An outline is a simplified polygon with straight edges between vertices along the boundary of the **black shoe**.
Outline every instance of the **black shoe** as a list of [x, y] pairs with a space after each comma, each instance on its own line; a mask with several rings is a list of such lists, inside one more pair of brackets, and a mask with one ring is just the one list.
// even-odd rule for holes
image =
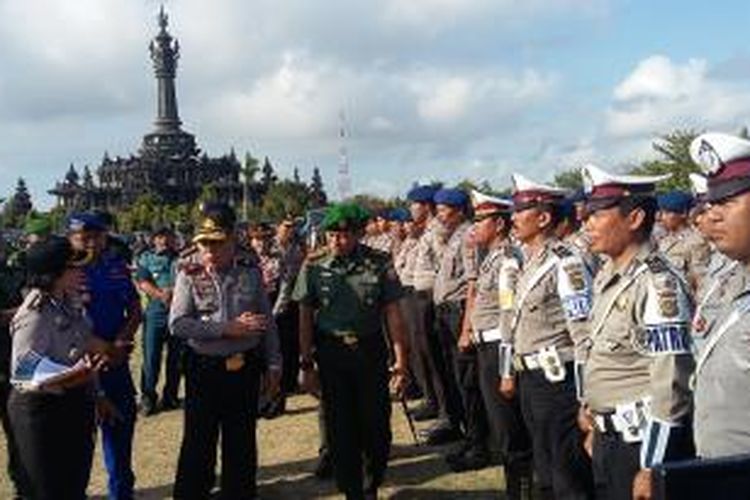
[[332, 458], [330, 454], [323, 452], [319, 457], [314, 473], [315, 476], [320, 479], [329, 479], [333, 477], [334, 468]]
[[141, 398], [141, 414], [145, 417], [149, 417], [156, 414], [158, 410], [156, 406], [156, 402], [153, 399], [146, 397]]
[[433, 405], [429, 404], [423, 404], [413, 409], [410, 413], [413, 419], [418, 422], [430, 420], [437, 418], [439, 414], [438, 408]]
[[484, 450], [469, 449], [462, 455], [457, 456], [451, 461], [445, 461], [453, 472], [460, 472], [472, 470], [478, 470], [486, 467], [490, 465], [490, 459], [488, 454]]
[[180, 408], [180, 402], [178, 398], [164, 397], [160, 400], [159, 409], [161, 411], [170, 411], [175, 410]]
[[452, 447], [450, 451], [445, 455], [445, 462], [451, 462], [462, 457], [471, 449], [471, 444], [465, 440], [456, 446]]
[[440, 422], [423, 432], [422, 436], [426, 444], [431, 445], [441, 445], [461, 439], [463, 436], [459, 429], [443, 422]]

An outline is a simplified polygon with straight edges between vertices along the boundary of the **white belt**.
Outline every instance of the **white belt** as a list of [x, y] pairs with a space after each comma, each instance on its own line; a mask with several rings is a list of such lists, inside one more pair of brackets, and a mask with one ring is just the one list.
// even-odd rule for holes
[[495, 328], [489, 330], [479, 331], [475, 331], [474, 335], [474, 339], [477, 344], [486, 343], [497, 342], [503, 340], [502, 335], [500, 328]]
[[[539, 353], [531, 353], [533, 354], [517, 355], [517, 361], [522, 361], [520, 366], [516, 366], [517, 370], [534, 370], [542, 368], [542, 364], [540, 361], [540, 357]], [[560, 358], [560, 362], [567, 363], [575, 359], [574, 353], [570, 350], [566, 350], [558, 351]]]

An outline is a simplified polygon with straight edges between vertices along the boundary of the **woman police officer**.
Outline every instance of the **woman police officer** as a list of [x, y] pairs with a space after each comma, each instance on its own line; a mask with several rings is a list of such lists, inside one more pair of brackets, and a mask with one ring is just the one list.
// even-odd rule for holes
[[[12, 379], [14, 386], [8, 402], [10, 421], [16, 436], [22, 465], [30, 480], [33, 499], [63, 498], [80, 500], [85, 497], [94, 446], [95, 391], [94, 386], [95, 373], [102, 365], [105, 356], [92, 353], [91, 326], [71, 300], [80, 288], [83, 277], [80, 267], [85, 261], [86, 255], [74, 251], [67, 239], [55, 237], [37, 244], [28, 249], [27, 260], [30, 291], [11, 322], [12, 346]], [[49, 382], [33, 383], [31, 376], [39, 372], [42, 362], [48, 366], [53, 363], [62, 373]]]

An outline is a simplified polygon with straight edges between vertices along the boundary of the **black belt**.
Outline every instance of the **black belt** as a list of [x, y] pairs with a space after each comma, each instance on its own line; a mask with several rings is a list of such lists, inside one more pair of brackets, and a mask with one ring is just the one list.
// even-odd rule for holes
[[253, 363], [257, 365], [257, 348], [252, 348], [245, 351], [224, 355], [211, 355], [199, 353], [192, 349], [189, 351], [198, 365], [208, 368], [220, 368], [226, 371], [238, 371], [246, 365]]

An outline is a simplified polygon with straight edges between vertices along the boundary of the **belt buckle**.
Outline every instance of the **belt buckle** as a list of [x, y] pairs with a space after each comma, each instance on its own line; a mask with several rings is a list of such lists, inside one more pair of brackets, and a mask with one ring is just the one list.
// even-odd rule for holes
[[341, 339], [343, 344], [347, 347], [352, 349], [356, 348], [359, 342], [357, 335], [353, 334], [346, 334], [341, 337]]
[[226, 371], [231, 372], [236, 372], [240, 370], [245, 366], [245, 360], [244, 353], [237, 353], [226, 358], [225, 359], [225, 367]]

